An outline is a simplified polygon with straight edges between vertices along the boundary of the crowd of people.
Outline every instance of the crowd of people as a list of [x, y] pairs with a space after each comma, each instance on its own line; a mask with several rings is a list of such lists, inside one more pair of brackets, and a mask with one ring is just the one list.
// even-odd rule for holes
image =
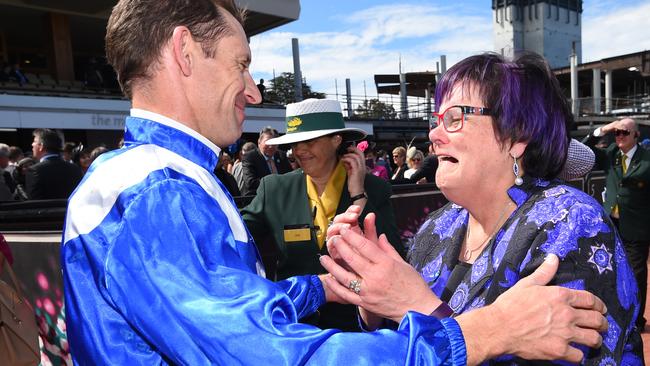
[[83, 144], [64, 143], [64, 134], [60, 131], [44, 128], [34, 130], [31, 151], [27, 154], [19, 147], [0, 143], [0, 202], [54, 199], [67, 199], [79, 183], [93, 161], [100, 155], [109, 150], [104, 146], [99, 146], [91, 150], [83, 148]]
[[[527, 53], [511, 60], [489, 53], [469, 57], [452, 66], [438, 82], [427, 147], [401, 146], [380, 150], [360, 129], [346, 128], [338, 101], [311, 99], [286, 105], [286, 135], [267, 127], [230, 156], [225, 150], [241, 137], [246, 105], [261, 103], [262, 97], [248, 70], [252, 58], [244, 29], [245, 15], [232, 0], [197, 1], [193, 2], [120, 0], [109, 18], [106, 39], [107, 57], [133, 107], [126, 119], [123, 148], [106, 152], [88, 168], [97, 153], [66, 145], [55, 130], [34, 130], [31, 166], [14, 157], [11, 169], [24, 171], [24, 194], [29, 200], [56, 194], [69, 197], [61, 254], [69, 347], [74, 364], [316, 364], [521, 364], [560, 361], [598, 365], [643, 365], [641, 337], [646, 283], [641, 284], [650, 238], [641, 221], [649, 216], [650, 154], [638, 146], [639, 130], [632, 119], [617, 120], [591, 133], [593, 138], [612, 133], [617, 137], [611, 146], [600, 148], [570, 139], [568, 130], [574, 120], [557, 80], [542, 57]], [[434, 183], [450, 202], [430, 215], [409, 244], [400, 242], [390, 198], [391, 184]], [[565, 182], [589, 172], [595, 162], [608, 173], [605, 206]], [[271, 240], [278, 253], [276, 275], [268, 276], [255, 243]], [[251, 202], [239, 211], [232, 196], [255, 195]], [[9, 161], [10, 147], [0, 147], [0, 158]], [[48, 184], [36, 182], [57, 173]], [[12, 178], [9, 194], [19, 189]]]

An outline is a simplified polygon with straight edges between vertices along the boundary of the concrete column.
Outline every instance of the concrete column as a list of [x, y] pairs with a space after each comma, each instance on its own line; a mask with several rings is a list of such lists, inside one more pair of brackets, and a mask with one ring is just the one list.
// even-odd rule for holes
[[446, 55], [441, 55], [440, 58], [440, 74], [443, 75], [446, 71], [447, 70], [446, 63]]
[[575, 118], [579, 115], [578, 85], [577, 60], [577, 56], [575, 52], [570, 55], [570, 76], [571, 90], [572, 112]]
[[613, 100], [612, 97], [612, 70], [606, 70], [605, 73], [605, 112], [607, 113], [611, 113], [612, 109]]
[[300, 64], [299, 47], [299, 43], [297, 38], [292, 38], [293, 63], [294, 69], [295, 94], [295, 101], [298, 102], [303, 100], [302, 89], [302, 78]]
[[404, 73], [400, 73], [400, 101], [401, 99], [400, 118], [403, 119], [408, 119], [408, 106], [407, 91], [405, 74]]
[[351, 86], [350, 79], [346, 77], [346, 97], [348, 114], [347, 114], [350, 119], [353, 115], [352, 105]]
[[600, 114], [601, 110], [600, 106], [601, 100], [601, 96], [600, 77], [601, 69], [597, 68], [592, 69], [593, 75], [592, 87], [593, 107], [593, 113]]
[[49, 28], [51, 40], [50, 52], [52, 61], [50, 71], [53, 75], [52, 76], [60, 80], [74, 80], [74, 63], [71, 40], [69, 21], [68, 15], [56, 13], [48, 13], [46, 20], [46, 29]]
[[426, 115], [427, 119], [431, 117], [432, 110], [431, 97], [431, 92], [432, 86], [430, 82], [429, 84], [428, 82], [426, 90], [425, 88], [426, 109]]

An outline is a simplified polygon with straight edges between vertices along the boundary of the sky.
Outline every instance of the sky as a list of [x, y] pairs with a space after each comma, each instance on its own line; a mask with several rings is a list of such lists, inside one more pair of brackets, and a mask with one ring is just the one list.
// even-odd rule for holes
[[[351, 78], [352, 94], [364, 96], [364, 80], [368, 98], [376, 97], [373, 74], [398, 73], [400, 61], [404, 72], [435, 71], [441, 54], [447, 56], [447, 68], [467, 56], [481, 52], [493, 50], [492, 15], [491, 2], [484, 0], [459, 0], [455, 1], [421, 0], [388, 1], [381, 0], [301, 0], [301, 14], [298, 20], [251, 38], [250, 45], [253, 57], [251, 71], [255, 80], [271, 78], [284, 72], [293, 72], [291, 38], [299, 38], [302, 75], [313, 90], [328, 93], [333, 99], [337, 82], [339, 95], [344, 94], [345, 78]], [[588, 62], [629, 53], [650, 50], [650, 0], [584, 0], [582, 18], [582, 62]]]

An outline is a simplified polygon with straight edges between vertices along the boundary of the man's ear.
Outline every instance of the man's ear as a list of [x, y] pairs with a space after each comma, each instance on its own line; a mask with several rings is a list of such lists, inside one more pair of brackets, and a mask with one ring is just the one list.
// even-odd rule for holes
[[192, 62], [191, 45], [194, 41], [188, 28], [184, 26], [178, 26], [174, 28], [172, 36], [172, 43], [173, 57], [183, 76], [191, 76], [192, 70]]

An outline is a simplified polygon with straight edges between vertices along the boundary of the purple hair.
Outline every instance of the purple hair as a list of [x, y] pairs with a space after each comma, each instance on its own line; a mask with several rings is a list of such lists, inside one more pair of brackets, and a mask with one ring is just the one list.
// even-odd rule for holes
[[495, 136], [502, 146], [519, 142], [524, 142], [528, 144], [523, 156], [522, 164], [526, 175], [546, 179], [555, 178], [561, 171], [566, 159], [569, 142], [568, 128], [573, 122], [573, 116], [557, 80], [544, 59], [539, 55], [532, 53], [525, 53], [510, 62], [494, 52], [469, 57], [456, 64], [445, 73], [436, 88], [435, 103], [437, 110], [445, 98], [449, 98], [455, 87], [463, 87], [468, 92], [471, 84], [475, 84], [486, 108], [490, 108]]

